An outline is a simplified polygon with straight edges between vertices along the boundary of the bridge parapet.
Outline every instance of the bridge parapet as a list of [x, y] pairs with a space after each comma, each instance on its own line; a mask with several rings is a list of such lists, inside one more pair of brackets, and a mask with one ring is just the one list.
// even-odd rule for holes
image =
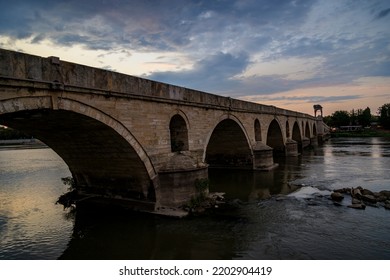
[[134, 95], [166, 99], [203, 106], [209, 106], [229, 110], [276, 115], [282, 115], [291, 117], [314, 118], [310, 115], [266, 105], [240, 100], [208, 93], [196, 90], [137, 77], [69, 62], [63, 61], [56, 57], [49, 57], [47, 58], [0, 49], [0, 77], [3, 77], [49, 83], [58, 89], [62, 89], [67, 86], [83, 88], [90, 90], [94, 90], [101, 91], [107, 94], [117, 94]]

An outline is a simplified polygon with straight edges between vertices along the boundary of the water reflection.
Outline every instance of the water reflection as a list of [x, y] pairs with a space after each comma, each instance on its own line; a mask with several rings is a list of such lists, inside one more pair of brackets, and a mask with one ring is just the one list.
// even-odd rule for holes
[[66, 245], [69, 231], [72, 227], [72, 221], [65, 224], [61, 218], [62, 208], [55, 205], [55, 199], [67, 189], [57, 179], [70, 173], [67, 167], [59, 157], [51, 149], [11, 150], [0, 150], [0, 259], [51, 259], [56, 258]]
[[[250, 251], [251, 242], [253, 238], [267, 238], [269, 229], [275, 228], [274, 224], [279, 219], [286, 216], [283, 209], [277, 213], [271, 213], [270, 208], [258, 205], [259, 199], [265, 199], [277, 194], [288, 194], [296, 189], [288, 183], [300, 177], [302, 166], [302, 157], [279, 159], [279, 168], [271, 172], [257, 172], [245, 170], [235, 170], [213, 169], [209, 170], [210, 186], [210, 191], [225, 192], [230, 205], [226, 208], [216, 210], [205, 216], [179, 220], [131, 212], [127, 213], [113, 209], [102, 211], [87, 209], [77, 210], [75, 218], [75, 226], [73, 232], [73, 237], [64, 253], [59, 258], [64, 259], [231, 259], [247, 257], [243, 252]], [[252, 215], [257, 217], [260, 221], [254, 222]]]
[[230, 227], [237, 225], [236, 221], [228, 223], [223, 220], [210, 219], [210, 217], [204, 218], [178, 220], [169, 218], [153, 216], [146, 214], [135, 213], [111, 210], [102, 212], [89, 210], [83, 211], [78, 211], [75, 218], [75, 225], [72, 239], [59, 259], [230, 259], [234, 257], [234, 243], [238, 236], [230, 235], [221, 235], [222, 226], [227, 232], [231, 232]]
[[[390, 143], [383, 139], [334, 139], [319, 149], [305, 150], [302, 156], [276, 159], [280, 167], [268, 172], [225, 170], [209, 170], [211, 191], [225, 192], [230, 206], [213, 210], [210, 215], [180, 220], [112, 209], [103, 211], [91, 208], [77, 210], [76, 214], [65, 211], [53, 202], [67, 189], [59, 179], [70, 175], [66, 166], [51, 149], [12, 151], [0, 151], [0, 259], [218, 259], [358, 259], [379, 258], [390, 259], [389, 212], [383, 208], [368, 207], [363, 211], [335, 206], [326, 196], [331, 189], [359, 185], [374, 191], [390, 189]], [[302, 185], [305, 194], [294, 192], [293, 185]], [[274, 195], [291, 193], [285, 200], [279, 201]], [[313, 197], [313, 191], [323, 195]]]
[[341, 138], [339, 139], [333, 139], [322, 148], [324, 152], [324, 156], [323, 173], [320, 167], [312, 163], [312, 170], [319, 173], [319, 178], [323, 177], [328, 184], [327, 188], [332, 189], [342, 187], [355, 187], [360, 185], [375, 191], [379, 191], [390, 187], [386, 182], [390, 178], [389, 171], [390, 161], [388, 158], [390, 155], [390, 142], [384, 138]]
[[273, 195], [280, 194], [287, 194], [296, 189], [289, 183], [292, 181], [300, 177], [300, 173], [302, 170], [302, 157], [292, 157], [288, 158], [278, 158], [277, 161], [279, 165], [275, 170], [269, 171], [234, 170], [218, 169], [209, 169], [210, 191], [215, 192], [225, 192], [228, 199], [237, 198], [244, 201], [251, 201], [268, 198]]

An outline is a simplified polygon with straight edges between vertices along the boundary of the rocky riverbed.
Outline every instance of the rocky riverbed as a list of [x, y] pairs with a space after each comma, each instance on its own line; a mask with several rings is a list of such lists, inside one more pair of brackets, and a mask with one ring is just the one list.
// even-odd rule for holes
[[345, 196], [351, 196], [351, 203], [348, 207], [356, 209], [365, 209], [367, 205], [377, 207], [383, 207], [386, 209], [390, 210], [390, 191], [386, 190], [383, 190], [379, 192], [373, 192], [360, 186], [354, 188], [343, 188], [334, 190], [331, 194], [331, 198], [337, 206], [343, 200]]

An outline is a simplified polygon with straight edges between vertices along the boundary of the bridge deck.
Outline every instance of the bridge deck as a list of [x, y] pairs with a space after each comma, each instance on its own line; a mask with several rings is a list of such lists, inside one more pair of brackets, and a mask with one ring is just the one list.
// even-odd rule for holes
[[162, 99], [163, 103], [169, 100], [182, 103], [188, 103], [195, 107], [198, 104], [203, 107], [208, 106], [228, 109], [238, 111], [245, 111], [266, 114], [273, 114], [309, 118], [314, 118], [307, 114], [266, 105], [221, 96], [196, 90], [133, 76], [87, 66], [64, 61], [56, 57], [51, 57], [45, 58], [37, 56], [0, 49], [0, 79], [0, 83], [6, 83], [12, 87], [12, 79], [17, 79], [17, 85], [20, 86], [20, 81], [23, 80], [32, 87], [41, 86], [35, 82], [45, 83], [52, 87], [56, 87], [61, 90], [82, 92], [83, 89], [88, 92], [94, 91], [101, 94], [108, 95], [127, 95], [133, 98], [141, 98], [150, 97], [155, 100]]

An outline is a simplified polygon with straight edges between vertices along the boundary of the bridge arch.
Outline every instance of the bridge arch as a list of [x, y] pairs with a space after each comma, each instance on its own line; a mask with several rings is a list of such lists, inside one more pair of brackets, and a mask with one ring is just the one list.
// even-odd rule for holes
[[65, 161], [78, 185], [92, 193], [107, 195], [114, 193], [122, 197], [152, 201], [156, 200], [155, 186], [153, 182], [156, 177], [156, 173], [150, 160], [142, 147], [126, 127], [114, 118], [91, 106], [75, 100], [60, 97], [56, 103], [51, 97], [39, 96], [37, 97], [22, 97], [4, 100], [0, 101], [0, 123], [25, 132], [41, 140], [51, 148]]
[[305, 129], [304, 128], [305, 133], [305, 137], [310, 139], [311, 135], [310, 137], [311, 134], [310, 131], [310, 127], [308, 122], [306, 122]]
[[229, 115], [231, 116], [222, 116], [214, 127], [208, 139], [206, 149], [205, 148], [204, 160], [211, 167], [238, 168], [249, 169], [253, 169], [253, 155], [250, 146], [247, 134], [244, 127], [236, 117]]
[[189, 150], [188, 131], [188, 126], [186, 120], [180, 115], [182, 114], [174, 114], [176, 115], [172, 116], [170, 121], [169, 128], [170, 133], [171, 151], [172, 152], [186, 151]]
[[295, 121], [293, 126], [292, 133], [292, 140], [296, 141], [298, 144], [298, 152], [302, 152], [302, 135], [300, 130], [299, 125], [297, 121]]
[[267, 140], [266, 144], [271, 147], [273, 148], [274, 154], [280, 154], [285, 152], [285, 148], [283, 135], [281, 127], [277, 119], [273, 119], [270, 124], [268, 128], [267, 135]]
[[290, 127], [288, 119], [286, 122], [286, 138], [290, 138]]
[[262, 141], [262, 137], [261, 124], [259, 120], [257, 119], [256, 118], [254, 124], [255, 140], [257, 142]]

